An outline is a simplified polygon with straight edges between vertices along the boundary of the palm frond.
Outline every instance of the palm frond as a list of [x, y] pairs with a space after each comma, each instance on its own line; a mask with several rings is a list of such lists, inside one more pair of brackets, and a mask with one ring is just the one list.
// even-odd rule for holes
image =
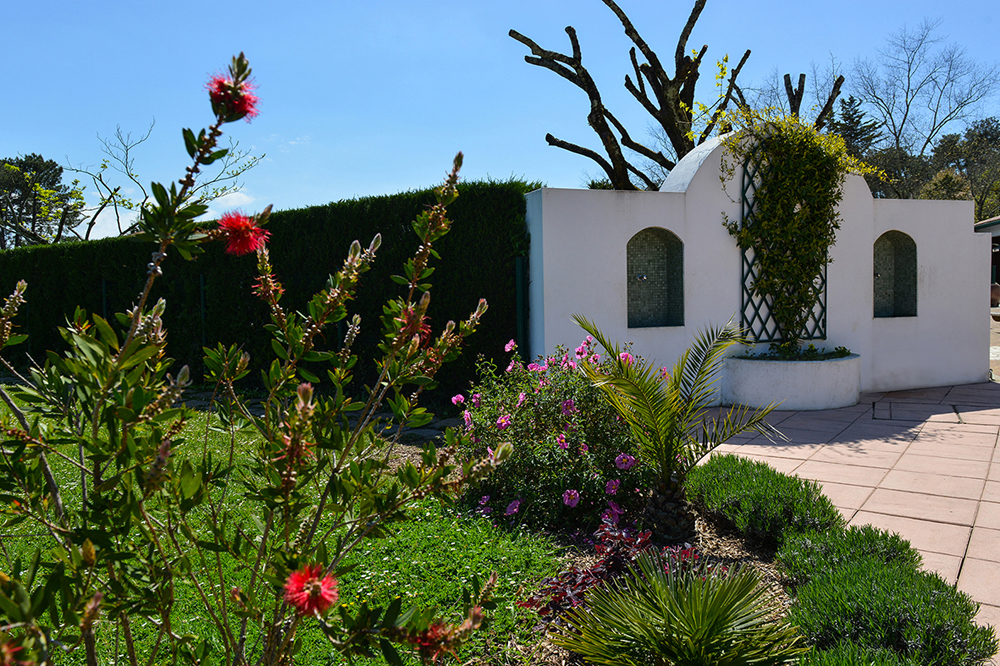
[[600, 587], [588, 594], [586, 609], [580, 608], [567, 614], [568, 627], [563, 628], [552, 641], [577, 653], [588, 661], [609, 666], [623, 664], [733, 665], [797, 663], [799, 656], [808, 650], [798, 632], [784, 620], [770, 621], [772, 599], [759, 584], [759, 577], [751, 570], [733, 570], [727, 576], [709, 571], [706, 564], [685, 573], [674, 572], [655, 552], [641, 555], [631, 568], [627, 582]]

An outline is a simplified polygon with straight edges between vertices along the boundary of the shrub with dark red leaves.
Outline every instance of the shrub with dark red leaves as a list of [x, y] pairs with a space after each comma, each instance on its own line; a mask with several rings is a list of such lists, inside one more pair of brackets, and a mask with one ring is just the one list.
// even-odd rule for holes
[[[560, 623], [562, 614], [585, 603], [587, 592], [592, 589], [629, 573], [629, 567], [640, 553], [653, 549], [650, 531], [638, 532], [605, 521], [595, 533], [597, 539], [595, 548], [601, 559], [591, 567], [584, 569], [573, 567], [554, 576], [543, 579], [538, 590], [526, 599], [517, 603], [522, 607], [537, 610], [540, 616], [540, 621], [535, 630], [543, 629], [549, 623]], [[678, 573], [694, 569], [700, 557], [697, 548], [685, 544], [665, 547], [660, 553], [666, 568]]]

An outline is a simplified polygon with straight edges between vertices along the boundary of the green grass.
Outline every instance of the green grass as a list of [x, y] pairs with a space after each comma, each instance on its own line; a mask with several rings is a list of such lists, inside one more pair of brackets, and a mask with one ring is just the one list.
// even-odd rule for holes
[[[438, 607], [445, 620], [459, 621], [463, 590], [470, 587], [474, 574], [484, 581], [495, 570], [500, 577], [493, 597], [498, 606], [461, 654], [464, 659], [489, 656], [491, 661], [507, 661], [505, 650], [512, 635], [527, 643], [532, 613], [517, 606], [518, 590], [558, 571], [558, 549], [552, 540], [521, 529], [497, 528], [488, 518], [442, 506], [434, 500], [424, 500], [409, 509], [407, 520], [394, 524], [390, 537], [363, 542], [343, 564], [357, 567], [339, 579], [341, 601], [350, 612], [364, 603], [384, 607], [400, 595], [404, 606]], [[209, 413], [199, 413], [187, 423], [184, 440], [172, 453], [172, 465], [187, 457], [197, 459], [208, 449], [215, 460], [225, 461], [230, 453], [230, 434], [207, 428]], [[0, 528], [0, 571], [12, 571], [15, 560], [29, 561], [36, 548], [49, 549], [55, 544], [31, 522]], [[212, 625], [204, 620], [205, 609], [191, 584], [179, 579], [175, 599], [175, 633], [211, 638]], [[311, 664], [337, 663], [343, 660], [308, 620], [298, 634], [304, 640], [296, 661]], [[125, 657], [124, 642], [113, 622], [97, 625], [100, 663], [113, 663]], [[245, 501], [239, 484], [230, 483], [226, 504], [233, 512], [232, 519], [252, 534], [257, 531], [252, 513], [257, 504]], [[79, 473], [65, 460], [50, 455], [54, 473], [67, 498], [67, 508], [72, 509], [79, 484]], [[246, 432], [236, 434], [234, 462], [236, 477], [249, 473], [247, 457], [253, 454], [254, 439]], [[223, 558], [223, 573], [228, 589], [210, 589], [210, 595], [225, 595], [232, 585], [247, 587], [250, 573], [238, 568], [234, 561]], [[138, 621], [132, 627], [139, 656], [152, 650], [156, 628]], [[60, 663], [83, 663], [82, 649], [60, 659]], [[380, 656], [362, 663], [385, 663]], [[63, 453], [75, 456], [75, 450]]]

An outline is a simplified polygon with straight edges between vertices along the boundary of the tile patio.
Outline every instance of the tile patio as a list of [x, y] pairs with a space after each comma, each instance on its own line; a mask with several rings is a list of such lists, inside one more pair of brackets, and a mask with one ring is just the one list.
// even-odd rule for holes
[[869, 524], [899, 533], [923, 554], [923, 565], [970, 595], [982, 606], [977, 621], [1000, 627], [1000, 413], [1000, 382], [862, 395], [859, 406], [814, 412], [776, 412], [771, 420], [791, 441], [773, 443], [760, 436], [735, 439], [718, 449], [767, 462], [780, 471], [817, 481], [850, 524]]

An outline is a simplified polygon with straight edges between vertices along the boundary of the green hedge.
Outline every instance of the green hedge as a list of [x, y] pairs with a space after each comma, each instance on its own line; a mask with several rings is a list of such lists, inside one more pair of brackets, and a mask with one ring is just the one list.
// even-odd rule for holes
[[[442, 393], [462, 389], [475, 377], [476, 355], [499, 356], [506, 341], [517, 337], [517, 309], [515, 291], [515, 258], [528, 256], [524, 195], [540, 185], [513, 180], [463, 183], [458, 200], [448, 208], [453, 230], [435, 246], [441, 256], [434, 277], [430, 312], [435, 332], [449, 319], [466, 319], [482, 296], [490, 305], [479, 332], [470, 338], [461, 358], [441, 371]], [[376, 233], [382, 233], [382, 244], [372, 270], [363, 277], [357, 300], [348, 309], [362, 316], [362, 330], [353, 349], [367, 362], [381, 335], [380, 317], [383, 303], [403, 289], [388, 278], [402, 272], [403, 261], [417, 248], [410, 222], [434, 200], [430, 190], [344, 201], [301, 209], [274, 212], [268, 225], [272, 265], [287, 290], [281, 304], [288, 310], [302, 310], [308, 299], [342, 263], [352, 241], [358, 238], [365, 247]], [[40, 362], [46, 350], [64, 350], [57, 328], [64, 325], [77, 305], [108, 319], [130, 307], [139, 294], [153, 245], [117, 238], [89, 242], [30, 247], [0, 252], [0, 295], [10, 294], [19, 278], [28, 281], [27, 306], [14, 323], [30, 336], [28, 342], [7, 351], [8, 360], [23, 366], [26, 352]], [[155, 283], [152, 298], [165, 297], [169, 354], [201, 376], [202, 345], [239, 343], [251, 354], [255, 368], [263, 368], [270, 358], [270, 345], [263, 325], [268, 323], [266, 306], [250, 292], [255, 276], [255, 258], [225, 256], [220, 244], [212, 244], [195, 261], [186, 262], [174, 252], [163, 265], [164, 277]], [[324, 344], [336, 350], [340, 338], [331, 330]], [[372, 367], [364, 367], [359, 378], [366, 383], [373, 381]]]

